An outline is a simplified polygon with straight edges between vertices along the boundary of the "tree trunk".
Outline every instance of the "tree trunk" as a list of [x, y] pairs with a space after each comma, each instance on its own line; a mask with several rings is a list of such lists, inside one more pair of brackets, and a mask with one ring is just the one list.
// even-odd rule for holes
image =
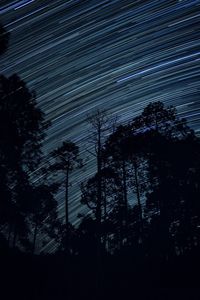
[[101, 213], [102, 195], [102, 176], [101, 171], [102, 167], [101, 150], [101, 133], [99, 129], [98, 134], [97, 159], [97, 179], [98, 177], [97, 186], [97, 208], [96, 215], [97, 225], [98, 243], [100, 247], [101, 237]]
[[104, 249], [106, 249], [107, 235], [106, 229], [107, 213], [107, 201], [106, 186], [106, 181], [104, 178], [103, 185], [103, 197], [104, 213], [104, 228], [103, 241], [103, 245]]
[[68, 202], [68, 198], [69, 182], [69, 170], [67, 167], [66, 178], [66, 184], [65, 199], [65, 220], [66, 226], [68, 226], [69, 218]]
[[14, 227], [13, 243], [13, 248], [15, 248], [17, 238], [17, 234], [16, 225]]
[[97, 208], [96, 212], [97, 230], [97, 283], [97, 294], [100, 300], [101, 287], [102, 283], [102, 275], [101, 256], [101, 214], [102, 194], [102, 176], [101, 172], [102, 166], [101, 147], [101, 130], [99, 127], [98, 132], [98, 136], [97, 155], [97, 173], [98, 177], [97, 188]]
[[9, 224], [8, 235], [7, 242], [8, 240], [8, 247], [10, 245], [10, 241], [12, 230], [12, 224]]
[[68, 250], [69, 246], [69, 231], [68, 233], [69, 227], [69, 206], [68, 199], [69, 201], [68, 197], [69, 183], [69, 168], [67, 168], [66, 177], [66, 183], [65, 200], [65, 215], [66, 231], [66, 238], [65, 236], [66, 242], [66, 250]]
[[[123, 223], [124, 220], [125, 224], [122, 224], [122, 232], [124, 230], [126, 233], [127, 231], [127, 226], [128, 226], [127, 222], [128, 222], [127, 218], [128, 212], [127, 214], [128, 210], [128, 206], [127, 191], [127, 178], [126, 169], [125, 160], [123, 160], [122, 168], [123, 174], [123, 195], [124, 201], [123, 210], [124, 210], [122, 218], [123, 221], [121, 222]], [[123, 237], [123, 232], [122, 234], [122, 239]]]
[[140, 227], [140, 231], [142, 242], [143, 240], [143, 232], [144, 234], [143, 226], [143, 222], [142, 209], [140, 195], [139, 186], [138, 173], [138, 169], [137, 162], [134, 162], [134, 174], [135, 178], [136, 192], [138, 205], [139, 211]]
[[34, 254], [35, 250], [36, 241], [38, 230], [38, 225], [36, 222], [35, 226], [33, 240], [33, 245], [32, 254]]
[[119, 237], [118, 244], [119, 250], [121, 250], [123, 244], [122, 240], [123, 242], [123, 211], [124, 207], [123, 202], [123, 196], [121, 196], [121, 198], [119, 194], [119, 216], [118, 215], [119, 221], [119, 230], [118, 239]]

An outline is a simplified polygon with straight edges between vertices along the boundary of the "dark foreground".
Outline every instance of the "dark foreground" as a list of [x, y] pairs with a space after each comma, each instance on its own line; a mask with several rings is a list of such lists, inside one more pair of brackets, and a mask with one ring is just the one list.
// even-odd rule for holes
[[96, 263], [95, 258], [90, 256], [68, 257], [64, 253], [59, 253], [52, 255], [37, 255], [24, 254], [14, 250], [1, 251], [0, 261], [1, 269], [1, 280], [0, 299], [14, 299], [27, 300], [54, 299], [58, 300], [65, 299], [118, 299], [157, 299], [200, 299], [199, 278], [200, 268], [199, 249], [195, 249], [184, 256], [171, 258], [167, 263], [154, 257], [144, 259], [130, 255], [130, 250], [123, 254], [112, 256], [106, 255], [102, 258], [101, 269], [101, 283], [97, 293], [96, 277]]

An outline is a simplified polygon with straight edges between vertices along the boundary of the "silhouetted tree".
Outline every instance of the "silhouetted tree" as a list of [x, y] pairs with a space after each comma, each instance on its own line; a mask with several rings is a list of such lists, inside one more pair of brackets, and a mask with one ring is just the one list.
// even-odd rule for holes
[[87, 122], [90, 124], [91, 128], [90, 143], [93, 145], [94, 149], [93, 155], [96, 157], [96, 163], [97, 169], [96, 173], [97, 179], [97, 187], [96, 210], [96, 218], [97, 240], [97, 291], [99, 291], [102, 280], [101, 252], [101, 246], [102, 248], [101, 239], [101, 230], [102, 216], [102, 212], [103, 194], [102, 196], [103, 188], [102, 170], [103, 168], [103, 156], [102, 158], [103, 151], [103, 147], [105, 140], [107, 134], [114, 129], [116, 119], [115, 119], [108, 115], [106, 111], [97, 109], [95, 112], [87, 116]]
[[22, 190], [18, 187], [28, 186], [29, 178], [28, 172], [36, 168], [39, 163], [41, 155], [41, 147], [43, 139], [45, 135], [44, 131], [49, 125], [44, 119], [44, 115], [41, 110], [37, 107], [35, 93], [28, 90], [25, 83], [16, 75], [12, 75], [9, 79], [3, 76], [0, 77], [0, 161], [2, 170], [6, 170], [5, 177], [7, 180], [7, 188], [9, 192], [7, 203], [3, 203], [11, 210], [6, 212], [10, 215], [9, 227], [11, 226], [14, 233], [13, 239], [16, 240], [16, 228], [17, 224], [14, 224], [15, 220], [12, 213], [16, 216], [17, 211], [23, 211], [22, 207], [21, 207], [19, 194], [23, 195]]
[[[143, 133], [143, 139], [146, 149], [144, 153], [148, 163], [147, 171], [148, 175], [149, 187], [147, 195], [146, 210], [153, 225], [153, 219], [156, 219], [156, 223], [159, 230], [155, 233], [160, 244], [157, 248], [160, 247], [161, 255], [168, 257], [169, 253], [174, 251], [172, 248], [172, 234], [175, 240], [175, 228], [180, 228], [180, 224], [183, 224], [182, 220], [189, 214], [191, 205], [194, 199], [186, 200], [187, 194], [192, 192], [192, 188], [186, 192], [185, 186], [188, 186], [188, 175], [191, 169], [195, 170], [194, 164], [190, 158], [194, 155], [198, 148], [196, 142], [196, 146], [189, 150], [188, 146], [195, 139], [194, 132], [188, 126], [185, 119], [179, 119], [174, 108], [170, 107], [166, 107], [160, 102], [150, 103], [141, 115], [141, 120], [138, 119], [138, 130]], [[191, 215], [186, 226], [188, 230], [191, 222]], [[186, 209], [186, 203], [191, 203], [188, 205]]]
[[[41, 147], [43, 139], [45, 135], [44, 131], [50, 124], [44, 120], [44, 114], [37, 106], [35, 92], [29, 90], [24, 82], [18, 75], [14, 74], [8, 78], [0, 74], [0, 171], [1, 185], [0, 189], [1, 205], [1, 216], [2, 232], [7, 233], [8, 242], [13, 236], [13, 246], [15, 246], [17, 239], [24, 242], [28, 235], [29, 231], [27, 220], [27, 214], [29, 210], [26, 199], [30, 185], [29, 176], [28, 172], [36, 168], [39, 163], [41, 155]], [[0, 55], [6, 51], [8, 44], [9, 35], [1, 25], [0, 27]]]
[[39, 232], [47, 233], [52, 237], [54, 234], [54, 229], [55, 229], [53, 225], [57, 222], [57, 202], [54, 198], [54, 194], [57, 190], [57, 187], [45, 185], [46, 184], [43, 184], [32, 188], [31, 195], [30, 194], [31, 199], [29, 199], [30, 205], [31, 206], [30, 221], [33, 227], [33, 245], [32, 250], [33, 254], [35, 252], [35, 248], [37, 236]]
[[[54, 162], [51, 163], [50, 170], [52, 172], [60, 172], [64, 173], [65, 177], [65, 221], [66, 229], [68, 232], [69, 216], [69, 188], [70, 184], [69, 181], [70, 173], [74, 171], [74, 170], [82, 167], [82, 160], [79, 156], [79, 147], [74, 143], [70, 141], [65, 141], [67, 142], [63, 142], [62, 146], [61, 146], [52, 152], [52, 157], [54, 158]], [[67, 236], [66, 239], [66, 243], [68, 244], [67, 240]]]
[[120, 247], [122, 246], [123, 236], [126, 231], [127, 226], [128, 198], [128, 183], [130, 176], [129, 171], [130, 171], [128, 163], [127, 154], [124, 147], [124, 144], [129, 133], [128, 127], [120, 125], [116, 129], [109, 137], [106, 142], [104, 151], [107, 163], [112, 170], [113, 180], [113, 190], [116, 190], [115, 199], [118, 203], [118, 208], [115, 208], [115, 213], [116, 211], [118, 216], [119, 230], [119, 241]]
[[84, 256], [87, 257], [95, 257], [97, 244], [97, 230], [96, 225], [97, 227], [96, 220], [94, 219], [90, 216], [86, 216], [84, 217], [83, 217], [80, 224], [78, 228], [78, 250], [79, 254]]
[[145, 174], [144, 169], [145, 165], [145, 161], [142, 154], [143, 152], [143, 144], [141, 141], [141, 134], [137, 132], [134, 126], [134, 121], [133, 124], [125, 125], [120, 125], [113, 134], [111, 134], [107, 141], [105, 145], [105, 151], [107, 158], [109, 166], [113, 168], [116, 171], [114, 173], [118, 175], [118, 180], [114, 182], [117, 187], [118, 185], [118, 197], [119, 205], [118, 209], [119, 217], [118, 219], [120, 224], [121, 230], [120, 239], [123, 240], [124, 238], [122, 232], [124, 231], [125, 235], [127, 235], [127, 229], [128, 223], [127, 219], [128, 213], [128, 196], [130, 200], [130, 193], [132, 192], [136, 195], [136, 199], [138, 203], [139, 212], [140, 220], [140, 239], [142, 239], [143, 231], [143, 218], [142, 214], [141, 193], [143, 193], [145, 186]]
[[[7, 170], [6, 165], [0, 164], [0, 183], [1, 181], [0, 190], [0, 199], [1, 197], [0, 206], [0, 226], [1, 226], [5, 227], [3, 225], [8, 222], [11, 216], [10, 217], [11, 205], [11, 193], [8, 186]], [[0, 55], [1, 55], [6, 51], [8, 46], [9, 34], [0, 23]], [[8, 233], [8, 241], [10, 237]]]
[[[193, 227], [193, 231], [198, 235], [197, 214], [192, 216], [192, 208], [197, 197], [198, 183], [197, 176], [193, 174], [199, 174], [199, 163], [194, 163], [191, 158], [195, 155], [197, 161], [199, 162], [198, 149], [199, 139], [195, 137], [193, 130], [188, 126], [185, 119], [179, 119], [174, 107], [166, 107], [160, 102], [155, 102], [148, 105], [144, 110], [141, 115], [135, 118], [127, 126], [121, 125], [108, 138], [102, 151], [104, 160], [112, 171], [113, 182], [113, 188], [110, 189], [118, 200], [119, 205], [116, 208], [113, 201], [113, 209], [109, 215], [111, 221], [117, 220], [121, 233], [122, 229], [123, 220], [127, 219], [128, 211], [127, 200], [131, 190], [136, 195], [137, 205], [135, 209], [135, 213], [130, 215], [135, 216], [136, 220], [129, 219], [129, 228], [126, 232], [126, 236], [131, 240], [129, 232], [138, 237], [138, 241], [142, 239], [145, 242], [146, 237], [155, 219], [159, 228], [159, 232], [157, 232], [157, 241], [160, 241], [160, 247], [157, 242], [157, 247], [164, 256], [172, 250], [172, 237], [175, 233], [175, 228], [180, 231], [184, 224], [187, 224], [187, 236], [189, 233], [188, 229]], [[90, 204], [94, 204], [97, 199], [97, 182], [94, 178], [90, 179], [85, 187], [85, 198]], [[188, 200], [190, 193], [193, 193], [193, 201]], [[191, 185], [189, 177], [192, 177], [195, 184]], [[146, 206], [144, 211], [144, 198], [146, 192]], [[120, 233], [119, 238], [123, 241], [123, 237]], [[197, 213], [197, 204], [195, 204], [196, 210]], [[134, 231], [139, 230], [140, 234]], [[197, 238], [193, 238], [197, 243]], [[191, 155], [187, 157], [186, 153]], [[180, 155], [183, 151], [184, 155]]]
[[[108, 225], [109, 221], [109, 214], [113, 207], [117, 205], [116, 197], [117, 193], [115, 182], [117, 179], [117, 174], [115, 174], [112, 168], [108, 167], [104, 167], [101, 172], [102, 172], [102, 190], [101, 213], [101, 236], [103, 239], [103, 244], [105, 249], [107, 237], [110, 230]], [[89, 209], [93, 212], [94, 218], [96, 218], [98, 197], [98, 177], [96, 173], [94, 176], [89, 178], [86, 182], [81, 182], [81, 203], [88, 206]]]
[[91, 133], [90, 142], [93, 146], [94, 148], [94, 152], [93, 154], [96, 158], [97, 170], [96, 174], [97, 182], [97, 187], [96, 210], [96, 214], [97, 228], [98, 232], [97, 233], [98, 238], [99, 250], [101, 247], [101, 233], [102, 211], [102, 205], [103, 201], [102, 196], [103, 183], [102, 176], [102, 170], [104, 165], [103, 162], [103, 146], [107, 135], [114, 129], [116, 121], [116, 118], [114, 118], [108, 115], [106, 111], [97, 109], [94, 113], [88, 115], [87, 120], [91, 127]]

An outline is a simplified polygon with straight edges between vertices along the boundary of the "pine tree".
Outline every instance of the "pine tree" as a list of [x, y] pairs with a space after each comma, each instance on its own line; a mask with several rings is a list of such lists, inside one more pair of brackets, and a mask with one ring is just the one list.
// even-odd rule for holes
[[68, 240], [67, 235], [68, 237], [69, 217], [69, 195], [70, 179], [70, 175], [73, 171], [82, 167], [82, 160], [79, 156], [79, 147], [74, 143], [70, 141], [64, 141], [63, 144], [51, 153], [53, 158], [53, 160], [49, 169], [49, 171], [53, 173], [56, 172], [56, 175], [60, 172], [64, 174], [65, 182], [65, 213], [66, 237], [66, 250], [68, 247]]

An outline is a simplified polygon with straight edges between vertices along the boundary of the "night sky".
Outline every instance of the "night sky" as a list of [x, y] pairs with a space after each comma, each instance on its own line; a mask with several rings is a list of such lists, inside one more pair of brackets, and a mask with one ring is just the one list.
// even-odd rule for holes
[[[109, 113], [120, 115], [120, 122], [126, 122], [140, 113], [150, 101], [162, 101], [167, 105], [175, 105], [181, 117], [187, 117], [190, 125], [196, 132], [200, 132], [200, 21], [200, 0], [159, 0], [155, 1], [111, 0], [44, 0], [4, 1], [0, 0], [0, 20], [11, 34], [9, 50], [1, 57], [0, 66], [1, 73], [7, 76], [17, 73], [27, 83], [28, 87], [36, 91], [38, 104], [52, 124], [44, 144], [44, 150], [46, 154], [58, 146], [66, 139], [70, 139], [78, 144], [84, 157], [89, 155], [85, 152], [88, 133], [88, 126], [85, 121], [86, 115], [97, 108], [107, 109]], [[77, 216], [80, 206], [80, 195], [79, 184], [86, 177], [93, 174], [95, 170], [94, 157], [88, 156], [87, 169], [75, 173], [73, 177], [70, 198], [70, 221], [76, 223]], [[64, 190], [61, 189], [57, 197], [61, 216], [64, 214]]]

